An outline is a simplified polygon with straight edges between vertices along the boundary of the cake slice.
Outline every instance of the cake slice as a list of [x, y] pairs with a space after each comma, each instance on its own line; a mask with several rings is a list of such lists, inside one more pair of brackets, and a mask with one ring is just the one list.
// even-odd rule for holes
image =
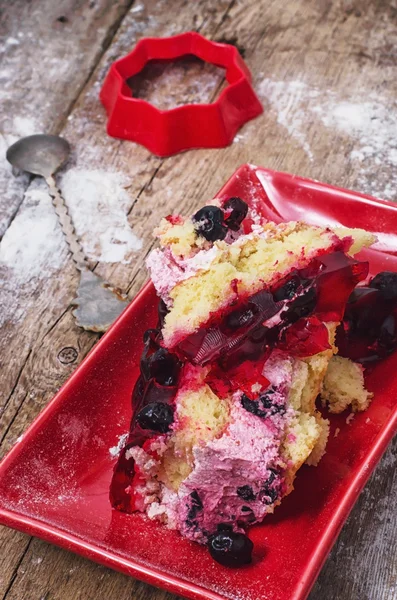
[[318, 395], [328, 389], [324, 382], [329, 363], [336, 352], [335, 332], [343, 317], [346, 304], [355, 286], [368, 276], [368, 264], [354, 259], [353, 254], [374, 241], [373, 236], [361, 230], [316, 227], [300, 222], [278, 224], [267, 222], [238, 197], [221, 202], [217, 199], [190, 218], [171, 216], [163, 220], [155, 232], [161, 245], [148, 256], [147, 265], [160, 299], [158, 328], [146, 331], [140, 374], [133, 393], [133, 415], [129, 437], [116, 465], [111, 488], [111, 502], [115, 508], [129, 512], [137, 510], [181, 532], [183, 536], [208, 546], [212, 556], [222, 564], [235, 567], [251, 560], [252, 544], [244, 532], [249, 525], [262, 521], [292, 489], [296, 473], [303, 463], [317, 464], [325, 450], [330, 424], [317, 410], [315, 402]]

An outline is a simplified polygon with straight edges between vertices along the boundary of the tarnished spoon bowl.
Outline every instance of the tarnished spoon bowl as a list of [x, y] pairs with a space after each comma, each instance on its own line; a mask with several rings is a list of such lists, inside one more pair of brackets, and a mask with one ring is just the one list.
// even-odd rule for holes
[[59, 136], [39, 134], [22, 138], [9, 147], [6, 154], [6, 158], [12, 165], [21, 170], [47, 178], [54, 174], [67, 159], [70, 154], [70, 145], [65, 139]]

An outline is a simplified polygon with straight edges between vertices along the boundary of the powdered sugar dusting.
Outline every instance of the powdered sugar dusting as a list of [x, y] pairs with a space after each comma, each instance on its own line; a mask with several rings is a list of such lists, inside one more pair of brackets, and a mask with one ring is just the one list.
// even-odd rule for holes
[[89, 258], [109, 263], [121, 262], [127, 264], [133, 253], [139, 251], [142, 247], [142, 240], [138, 239], [132, 231], [127, 220], [127, 209], [131, 202], [128, 194], [125, 189], [128, 183], [127, 179], [119, 173], [95, 170], [73, 168], [64, 173], [61, 179], [60, 186], [68, 206], [78, 235], [81, 239], [85, 252]]
[[25, 195], [25, 203], [22, 209], [13, 221], [3, 237], [0, 247], [0, 268], [4, 267], [13, 271], [13, 277], [15, 284], [23, 285], [35, 278], [41, 279], [48, 276], [62, 265], [65, 255], [62, 251], [63, 243], [62, 233], [53, 209], [50, 196], [43, 186], [37, 186], [29, 188]]
[[334, 130], [339, 134], [348, 137], [350, 151], [347, 157], [357, 169], [357, 183], [363, 192], [397, 201], [397, 174], [395, 168], [397, 164], [397, 101], [375, 93], [368, 93], [365, 98], [356, 96], [353, 91], [349, 98], [342, 98], [334, 90], [322, 90], [312, 87], [301, 81], [278, 81], [270, 79], [264, 79], [259, 86], [259, 93], [261, 97], [268, 100], [276, 114], [277, 121], [286, 128], [290, 136], [298, 142], [306, 153], [310, 160], [314, 160], [315, 152], [313, 143], [310, 144], [307, 132], [313, 125], [313, 118], [318, 120], [318, 125]]
[[127, 433], [120, 435], [118, 441], [117, 445], [113, 446], [114, 447], [109, 448], [109, 453], [112, 458], [114, 458], [118, 456], [125, 445], [129, 434], [127, 431]]
[[[67, 248], [62, 233], [52, 206], [51, 199], [44, 183], [36, 180], [26, 193], [23, 206], [5, 233], [0, 246], [0, 277], [2, 281], [2, 291], [0, 301], [0, 325], [7, 321], [18, 322], [23, 316], [33, 300], [33, 291], [41, 281], [50, 277], [55, 272], [63, 266], [67, 256]], [[18, 305], [21, 286], [26, 293], [23, 308]]]

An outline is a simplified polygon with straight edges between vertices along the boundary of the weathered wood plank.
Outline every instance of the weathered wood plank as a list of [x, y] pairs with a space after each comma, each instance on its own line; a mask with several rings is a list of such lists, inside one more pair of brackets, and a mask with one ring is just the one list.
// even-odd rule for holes
[[[64, 0], [60, 3], [49, 0], [37, 0], [30, 2], [17, 0], [12, 2], [3, 2], [0, 15], [0, 85], [1, 89], [0, 136], [0, 160], [4, 160], [6, 147], [20, 137], [36, 133], [58, 131], [103, 51], [107, 46], [117, 26], [133, 0], [122, 0], [116, 3], [109, 0], [98, 0], [83, 3], [78, 0]], [[0, 174], [0, 239], [18, 209], [29, 181], [27, 176], [21, 175], [16, 178], [12, 176], [11, 169], [7, 166]]]
[[397, 491], [397, 437], [390, 446], [360, 497], [340, 535], [310, 595], [309, 600], [346, 600], [350, 599], [367, 600], [394, 600], [397, 596], [397, 556], [396, 552], [397, 528], [396, 503]]
[[[147, 2], [129, 16], [76, 106], [63, 131], [77, 149], [71, 167], [88, 170], [99, 169], [122, 174], [129, 199], [129, 220], [135, 234], [144, 243], [141, 254], [130, 252], [131, 264], [99, 262], [98, 271], [114, 283], [136, 292], [145, 277], [142, 267], [144, 257], [151, 247], [150, 231], [160, 215], [173, 210], [188, 212], [214, 193], [240, 163], [253, 162], [393, 198], [393, 142], [388, 133], [396, 119], [396, 66], [394, 58], [396, 12], [390, 2], [376, 2], [332, 4], [303, 1], [279, 3], [274, 2], [226, 3], [211, 14], [209, 3], [194, 3], [195, 15], [188, 14], [188, 9], [176, 3], [177, 22], [171, 23], [163, 4]], [[197, 151], [162, 161], [133, 144], [110, 140], [103, 135], [104, 111], [98, 106], [97, 93], [110, 61], [127, 51], [139, 36], [175, 33], [193, 26], [216, 38], [236, 39], [253, 71], [256, 86], [265, 102], [265, 115], [246, 126], [230, 148], [217, 151]], [[378, 504], [380, 517], [375, 517], [371, 495], [388, 480], [392, 468], [386, 458], [366, 489], [342, 534], [345, 545], [336, 547], [313, 593], [313, 597], [348, 598], [357, 597], [361, 600], [392, 600], [395, 596], [395, 562], [387, 550], [387, 543], [381, 542], [379, 552], [373, 552], [370, 569], [363, 563], [366, 541], [375, 540], [382, 519], [381, 535], [396, 535], [384, 522], [393, 515], [387, 505], [396, 496], [395, 479], [391, 488], [380, 492], [386, 500]], [[5, 421], [7, 427], [14, 418], [3, 445], [4, 450], [23, 431], [26, 416], [32, 419], [39, 407], [29, 408], [23, 401], [29, 381], [35, 377], [44, 393], [41, 402], [46, 403], [62, 377], [54, 358], [48, 359], [49, 347], [41, 349], [40, 344], [46, 329], [51, 328], [52, 348], [68, 331], [76, 348], [80, 342], [82, 357], [95, 339], [87, 333], [83, 344], [68, 312], [54, 325], [73, 295], [74, 275], [68, 262], [63, 272], [61, 288], [54, 283], [62, 263], [53, 270], [51, 284], [36, 286], [33, 292], [38, 296], [31, 308], [31, 313], [20, 322], [19, 331], [32, 331], [27, 346], [31, 351], [32, 371], [14, 368], [10, 379], [11, 401], [17, 403], [8, 410]], [[56, 581], [43, 585], [40, 577], [28, 574], [35, 596], [46, 594], [48, 598], [70, 598], [98, 596], [97, 582], [84, 577], [99, 568], [73, 556], [83, 571], [84, 588], [70, 580], [68, 590], [59, 596]], [[126, 589], [130, 597], [141, 593], [157, 599], [163, 593], [108, 571], [109, 587], [102, 597], [108, 598], [113, 585], [115, 590]], [[41, 543], [48, 566], [48, 574], [58, 567], [64, 577], [70, 555]], [[98, 258], [98, 252], [90, 247], [92, 232], [70, 196], [83, 241], [93, 261]], [[19, 570], [7, 597], [24, 597], [26, 576]], [[8, 332], [12, 352], [20, 340], [15, 327]], [[21, 290], [17, 299], [25, 308], [29, 292]], [[362, 552], [355, 557], [352, 548], [362, 543]], [[46, 321], [44, 327], [36, 323], [38, 313]], [[50, 293], [51, 302], [42, 301]], [[16, 410], [20, 401], [24, 409]]]

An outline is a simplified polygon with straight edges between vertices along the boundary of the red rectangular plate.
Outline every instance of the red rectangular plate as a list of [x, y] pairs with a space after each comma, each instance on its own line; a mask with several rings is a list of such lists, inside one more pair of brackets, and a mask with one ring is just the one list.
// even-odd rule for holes
[[[204, 548], [181, 538], [179, 534], [137, 515], [128, 515], [112, 511], [108, 499], [108, 488], [115, 459], [110, 457], [109, 448], [115, 446], [119, 436], [127, 431], [130, 418], [130, 396], [137, 374], [144, 330], [155, 324], [156, 300], [152, 285], [147, 285], [97, 345], [0, 465], [0, 522], [59, 545], [98, 562], [173, 592], [195, 599], [303, 600], [307, 595], [341, 527], [364, 485], [397, 428], [397, 352], [367, 374], [367, 386], [376, 396], [367, 412], [356, 416], [350, 425], [346, 425], [346, 414], [331, 417], [332, 429], [327, 452], [318, 468], [303, 467], [298, 475], [295, 490], [263, 524], [252, 529], [250, 535], [255, 544], [255, 561], [250, 567], [230, 570], [215, 563]], [[218, 195], [239, 196], [254, 203], [268, 218], [278, 221], [302, 219], [310, 223], [362, 227], [377, 234], [379, 240], [375, 248], [362, 254], [370, 263], [372, 273], [382, 270], [397, 270], [397, 206], [355, 193], [285, 174], [246, 165], [238, 170]], [[338, 426], [340, 433], [336, 439], [333, 433]]]

